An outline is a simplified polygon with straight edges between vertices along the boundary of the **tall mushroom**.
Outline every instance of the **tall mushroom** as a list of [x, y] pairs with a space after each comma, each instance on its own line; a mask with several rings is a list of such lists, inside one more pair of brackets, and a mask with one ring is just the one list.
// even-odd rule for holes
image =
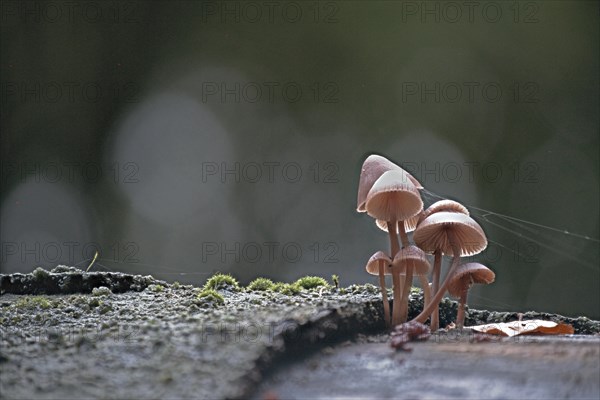
[[373, 154], [368, 157], [363, 163], [360, 176], [357, 200], [357, 212], [367, 212], [365, 207], [368, 193], [377, 179], [379, 179], [383, 173], [392, 170], [399, 170], [403, 171], [415, 186], [418, 189], [423, 189], [423, 186], [410, 174], [396, 164], [381, 156]]
[[[365, 206], [366, 211], [369, 215], [377, 220], [387, 221], [388, 233], [391, 235], [396, 233], [396, 222], [403, 222], [397, 226], [404, 230], [404, 220], [409, 220], [417, 215], [422, 211], [423, 203], [417, 188], [407, 172], [401, 169], [387, 171], [382, 174], [378, 180], [373, 184], [367, 195]], [[406, 246], [409, 243], [402, 243]], [[391, 223], [392, 229], [389, 228]]]
[[480, 263], [473, 262], [464, 264], [458, 267], [448, 286], [448, 291], [450, 295], [459, 298], [459, 306], [456, 321], [456, 326], [461, 329], [464, 325], [465, 313], [465, 306], [467, 302], [467, 297], [469, 289], [474, 283], [481, 284], [489, 284], [493, 282], [495, 278], [494, 272]]
[[[420, 210], [422, 210], [422, 200], [416, 191], [424, 188], [414, 177], [396, 164], [381, 156], [373, 154], [368, 157], [363, 163], [360, 176], [357, 200], [357, 212], [368, 212], [367, 204], [372, 190], [376, 183], [382, 176], [388, 172], [394, 171], [398, 172], [394, 179], [407, 183], [404, 191], [409, 191], [416, 195], [420, 204]], [[407, 229], [413, 230], [417, 219], [407, 222], [412, 225], [409, 229], [401, 220], [391, 220], [386, 217], [385, 222], [390, 239], [392, 258], [400, 249], [397, 232], [399, 232], [404, 246], [408, 245], [408, 238], [406, 234]], [[393, 274], [394, 288], [394, 302], [399, 301], [402, 297], [400, 292], [404, 283], [400, 276]], [[375, 205], [370, 208], [377, 209], [379, 205]], [[373, 192], [373, 197], [377, 197], [377, 193]], [[415, 213], [409, 217], [416, 217]], [[381, 215], [386, 215], [383, 211]]]
[[487, 240], [485, 234], [479, 224], [469, 216], [461, 213], [451, 212], [437, 212], [424, 219], [415, 232], [413, 236], [416, 243], [426, 243], [425, 248], [420, 246], [424, 251], [432, 251], [438, 248], [445, 254], [453, 256], [452, 263], [441, 286], [435, 293], [431, 301], [413, 321], [424, 323], [430, 315], [445, 293], [458, 264], [460, 257], [469, 256], [480, 253], [487, 247]]
[[391, 275], [391, 271], [388, 267], [391, 265], [392, 261], [383, 251], [379, 251], [371, 256], [366, 266], [366, 270], [370, 275], [379, 275], [379, 281], [382, 293], [382, 296], [385, 322], [387, 327], [391, 326], [390, 316], [391, 316], [385, 281], [385, 275]]
[[[434, 265], [432, 275], [432, 287], [433, 293], [436, 293], [439, 289], [441, 271], [442, 253], [441, 249], [435, 247], [436, 242], [432, 240], [429, 236], [419, 234], [413, 237], [417, 245], [426, 251], [434, 253]], [[428, 217], [433, 214], [439, 212], [455, 212], [467, 215], [469, 215], [468, 209], [461, 204], [452, 200], [445, 199], [434, 203], [421, 213], [419, 216], [417, 224], [419, 224]], [[436, 331], [439, 327], [439, 306], [436, 304], [432, 314], [430, 327], [432, 331]]]
[[[423, 203], [417, 188], [413, 183], [406, 171], [400, 169], [384, 172], [368, 192], [365, 207], [368, 213], [372, 218], [388, 221], [388, 231], [391, 243], [391, 253], [393, 258], [398, 253], [399, 249], [398, 239], [396, 235], [396, 224], [400, 229], [404, 247], [410, 245], [405, 238], [403, 221], [421, 213]], [[400, 320], [400, 308], [401, 300], [404, 295], [401, 291], [400, 272], [393, 272], [392, 276], [394, 288], [393, 313], [392, 322]], [[407, 277], [412, 277], [412, 265], [407, 266]]]
[[424, 251], [414, 245], [410, 245], [400, 250], [396, 255], [392, 263], [392, 272], [396, 272], [406, 275], [404, 286], [402, 292], [402, 298], [398, 315], [400, 319], [391, 321], [395, 325], [406, 322], [408, 314], [408, 301], [413, 275], [419, 276], [423, 290], [426, 306], [429, 301], [431, 296], [429, 287], [429, 283], [426, 278], [430, 271], [431, 267]]

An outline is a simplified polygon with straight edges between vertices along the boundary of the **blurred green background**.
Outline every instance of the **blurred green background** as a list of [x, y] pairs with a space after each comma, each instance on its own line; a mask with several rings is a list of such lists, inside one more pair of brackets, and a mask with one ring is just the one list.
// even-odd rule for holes
[[369, 153], [379, 153], [406, 167], [423, 183], [426, 206], [441, 196], [466, 203], [491, 240], [489, 249], [474, 259], [484, 262], [498, 274], [495, 284], [474, 291], [472, 306], [521, 311], [532, 309], [600, 318], [599, 219], [598, 3], [591, 1], [503, 2], [303, 1], [289, 2], [193, 1], [1, 1], [1, 211], [2, 272], [31, 271], [38, 265], [75, 264], [86, 267], [97, 248], [101, 252], [95, 268], [153, 275], [168, 280], [201, 284], [213, 271], [231, 272], [244, 283], [259, 275], [286, 281], [308, 274], [340, 275], [341, 285], [376, 281], [363, 270], [367, 260], [376, 250], [388, 250], [387, 236], [375, 227], [370, 217], [356, 213], [356, 192], [361, 163]]

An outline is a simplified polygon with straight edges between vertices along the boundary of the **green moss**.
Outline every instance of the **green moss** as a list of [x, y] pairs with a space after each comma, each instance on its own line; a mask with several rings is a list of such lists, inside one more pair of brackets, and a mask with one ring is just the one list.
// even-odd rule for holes
[[176, 290], [180, 288], [181, 286], [181, 284], [177, 281], [175, 281], [171, 286], [172, 288]]
[[30, 297], [24, 297], [18, 300], [14, 305], [18, 308], [30, 308], [28, 309], [36, 308], [47, 309], [53, 306], [52, 302], [47, 298], [43, 296], [34, 296]]
[[339, 287], [339, 276], [335, 274], [333, 274], [331, 278], [332, 280], [332, 282], [336, 289], [340, 288]]
[[37, 267], [32, 273], [33, 276], [35, 280], [41, 280], [45, 279], [49, 277], [49, 272], [44, 269], [40, 267]]
[[172, 382], [173, 382], [173, 377], [169, 371], [166, 371], [160, 375], [159, 380], [162, 384], [168, 384]]
[[272, 290], [289, 296], [294, 295], [300, 293], [300, 292], [302, 288], [299, 286], [295, 284], [289, 284], [280, 282], [273, 284]]
[[365, 292], [370, 293], [379, 293], [381, 289], [369, 283], [366, 284], [362, 286]]
[[112, 307], [110, 305], [106, 304], [102, 304], [98, 309], [98, 312], [101, 314], [105, 314], [111, 311], [112, 311]]
[[90, 308], [94, 308], [99, 306], [103, 304], [104, 303], [97, 298], [90, 298], [88, 304]]
[[311, 276], [308, 276], [300, 278], [294, 284], [305, 289], [312, 289], [323, 286], [324, 287], [328, 287], [329, 285], [326, 280], [321, 277]]
[[212, 289], [205, 289], [197, 295], [197, 299], [219, 304], [224, 304], [224, 298], [218, 293], [214, 290]]
[[207, 280], [202, 290], [213, 290], [226, 289], [236, 291], [236, 292], [241, 290], [239, 284], [235, 278], [228, 274], [217, 273]]
[[163, 286], [159, 284], [152, 284], [147, 287], [148, 291], [149, 290], [156, 293], [160, 293], [164, 291], [164, 286]]
[[86, 296], [80, 295], [73, 295], [68, 298], [66, 302], [67, 304], [71, 304], [79, 306], [79, 307], [84, 306], [88, 304], [88, 300]]
[[272, 290], [275, 285], [272, 280], [265, 278], [258, 278], [254, 280], [247, 286], [248, 290], [257, 291], [268, 291]]
[[92, 291], [92, 295], [95, 296], [107, 296], [113, 293], [111, 291], [109, 288], [102, 286], [101, 287], [93, 288]]

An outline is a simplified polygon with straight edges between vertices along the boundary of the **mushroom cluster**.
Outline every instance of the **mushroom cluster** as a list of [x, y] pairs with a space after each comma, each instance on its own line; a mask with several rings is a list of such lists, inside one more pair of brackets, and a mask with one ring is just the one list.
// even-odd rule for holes
[[[364, 161], [361, 171], [358, 190], [357, 211], [366, 213], [373, 218], [380, 229], [387, 232], [390, 240], [390, 254], [378, 250], [366, 264], [366, 272], [378, 276], [383, 299], [385, 322], [388, 327], [406, 322], [408, 315], [408, 301], [413, 279], [417, 276], [424, 294], [424, 308], [413, 321], [423, 323], [431, 316], [431, 331], [439, 330], [439, 303], [446, 292], [461, 299], [456, 325], [463, 327], [467, 292], [473, 283], [491, 283], [494, 279], [494, 273], [486, 267], [477, 263], [459, 264], [460, 258], [478, 254], [487, 247], [487, 239], [481, 227], [470, 215], [466, 207], [456, 201], [448, 200], [439, 201], [424, 210], [420, 192], [424, 188], [412, 175], [396, 164], [379, 155], [371, 155]], [[393, 291], [393, 304], [390, 312], [385, 279], [386, 275], [392, 275]], [[452, 257], [452, 261], [441, 284], [442, 256]], [[414, 245], [410, 243], [407, 233], [413, 231]], [[427, 255], [434, 255], [433, 269]]]

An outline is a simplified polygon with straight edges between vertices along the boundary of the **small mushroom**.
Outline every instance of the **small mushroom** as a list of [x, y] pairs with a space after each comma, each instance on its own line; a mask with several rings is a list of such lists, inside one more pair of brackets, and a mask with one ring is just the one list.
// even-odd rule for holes
[[407, 174], [408, 177], [415, 186], [419, 189], [423, 189], [422, 185], [411, 175], [396, 164], [381, 156], [373, 154], [368, 157], [363, 163], [360, 176], [357, 200], [357, 212], [366, 212], [366, 208], [365, 208], [367, 196], [373, 185], [381, 176], [384, 173], [391, 170], [400, 170]]
[[[431, 215], [438, 212], [455, 212], [467, 215], [468, 217], [469, 211], [463, 205], [453, 200], [446, 199], [435, 202], [420, 214], [418, 219], [417, 226], [424, 220]], [[441, 271], [442, 255], [441, 249], [433, 249], [434, 259], [434, 263], [432, 275], [432, 289], [435, 294], [439, 289]], [[439, 308], [436, 304], [431, 317], [431, 330], [435, 332], [439, 327]], [[414, 242], [422, 248], [432, 248], [427, 241], [431, 240], [429, 236], [418, 235], [419, 242]]]
[[382, 294], [385, 322], [387, 327], [390, 327], [390, 310], [385, 281], [385, 275], [391, 275], [391, 271], [388, 267], [391, 265], [392, 261], [384, 252], [380, 251], [372, 255], [366, 266], [366, 271], [372, 275], [378, 275]]
[[373, 185], [368, 193], [365, 206], [367, 212], [372, 218], [388, 221], [403, 221], [419, 214], [423, 208], [423, 203], [417, 187], [409, 177], [411, 175], [403, 170], [399, 169], [385, 172], [380, 177]]
[[480, 263], [473, 262], [464, 264], [458, 267], [455, 273], [450, 280], [448, 287], [449, 294], [460, 299], [456, 322], [457, 328], [462, 328], [464, 324], [465, 314], [465, 307], [467, 300], [468, 291], [474, 283], [481, 284], [489, 284], [493, 282], [495, 278], [494, 272]]
[[[404, 285], [401, 294], [401, 301], [399, 309], [394, 308], [394, 317], [391, 324], [395, 325], [406, 322], [408, 313], [408, 301], [413, 275], [419, 276], [423, 287], [425, 302], [427, 304], [431, 296], [429, 288], [429, 284], [426, 278], [430, 271], [431, 267], [424, 251], [414, 245], [410, 245], [400, 250], [396, 255], [392, 263], [392, 272], [406, 275]], [[393, 294], [396, 296], [396, 289]]]
[[418, 245], [425, 251], [433, 251], [440, 249], [444, 254], [453, 256], [452, 263], [441, 286], [436, 292], [430, 302], [414, 320], [423, 323], [430, 315], [443, 296], [458, 265], [459, 258], [480, 253], [487, 247], [487, 238], [478, 223], [469, 216], [461, 213], [451, 212], [437, 212], [424, 219], [415, 231], [413, 238]]
[[[390, 239], [392, 258], [396, 255], [400, 249], [396, 232], [396, 225], [399, 229], [403, 247], [408, 246], [408, 239], [404, 230], [404, 220], [414, 217], [422, 211], [423, 203], [418, 190], [406, 172], [400, 169], [388, 171], [382, 174], [369, 191], [365, 205], [367, 212], [372, 218], [388, 221], [388, 231]], [[398, 272], [393, 272], [392, 276], [394, 288], [393, 313], [392, 322], [399, 318], [401, 299], [401, 287], [405, 285]]]
[[446, 199], [435, 202], [426, 209], [423, 212], [419, 217], [417, 224], [418, 224], [431, 215], [438, 212], [454, 212], [461, 213], [466, 215], [470, 215], [468, 209], [463, 205], [455, 201]]
[[[396, 236], [396, 222], [409, 219], [419, 214], [424, 206], [417, 187], [413, 184], [409, 174], [403, 170], [399, 169], [385, 172], [380, 177], [373, 185], [367, 196], [365, 207], [369, 215], [374, 218], [379, 220], [388, 221], [388, 231], [391, 239]], [[405, 240], [404, 223], [398, 225], [404, 246], [408, 245], [407, 237]], [[398, 249], [391, 254], [394, 256]], [[394, 226], [391, 229], [390, 224]]]

